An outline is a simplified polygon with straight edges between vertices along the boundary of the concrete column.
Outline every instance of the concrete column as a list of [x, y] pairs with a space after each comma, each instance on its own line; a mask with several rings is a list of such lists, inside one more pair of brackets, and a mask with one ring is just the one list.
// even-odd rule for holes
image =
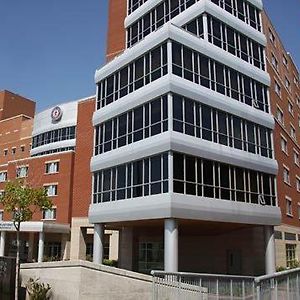
[[167, 62], [168, 74], [172, 74], [172, 42], [169, 40], [167, 43]]
[[34, 246], [34, 232], [29, 232], [28, 235], [28, 262], [32, 262], [33, 258]]
[[6, 233], [5, 231], [1, 231], [0, 240], [0, 255], [1, 257], [5, 256], [5, 247]]
[[119, 233], [119, 247], [118, 264], [119, 268], [128, 270], [132, 270], [133, 268], [133, 228], [131, 227], [123, 227]]
[[110, 260], [114, 260], [118, 261], [118, 257], [119, 241], [119, 232], [117, 231], [112, 231], [109, 238], [109, 258]]
[[164, 268], [166, 272], [178, 272], [178, 225], [176, 220], [174, 219], [166, 219], [164, 223]]
[[80, 227], [80, 223], [79, 226], [76, 222], [72, 222], [71, 234], [70, 251], [70, 259], [73, 260], [78, 260], [78, 259], [82, 260], [86, 260], [86, 246], [85, 237], [87, 229], [86, 227]]
[[274, 227], [272, 226], [266, 226], [264, 227], [265, 239], [265, 270], [266, 274], [272, 274], [276, 272], [275, 259], [275, 246], [274, 231]]
[[94, 224], [94, 234], [93, 253], [93, 262], [96, 264], [102, 264], [103, 262], [103, 257], [104, 239], [104, 225], [99, 223], [98, 224]]
[[205, 12], [203, 15], [203, 28], [204, 40], [208, 41], [208, 28], [207, 15]]
[[61, 259], [64, 260], [68, 260], [70, 257], [70, 238], [69, 234], [62, 234], [61, 241]]
[[38, 251], [38, 263], [43, 262], [44, 250], [44, 232], [39, 232], [39, 236]]

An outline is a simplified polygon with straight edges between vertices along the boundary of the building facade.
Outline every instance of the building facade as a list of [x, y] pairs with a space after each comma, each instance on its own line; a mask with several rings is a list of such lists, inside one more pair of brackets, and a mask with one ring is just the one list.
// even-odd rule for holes
[[[109, 42], [107, 55], [109, 62], [96, 72], [95, 79], [97, 86], [96, 110], [92, 117], [95, 129], [93, 157], [90, 164], [93, 175], [93, 197], [89, 212], [89, 221], [95, 225], [94, 244], [94, 261], [100, 263], [103, 257], [103, 228], [120, 230], [119, 267], [142, 272], [157, 269], [237, 274], [255, 274], [270, 273], [275, 270], [274, 237], [274, 226], [281, 223], [281, 215], [276, 194], [276, 176], [278, 168], [274, 153], [273, 136], [274, 122], [270, 105], [270, 77], [267, 71], [265, 51], [267, 41], [263, 31], [262, 12], [263, 6], [261, 0], [215, 1], [206, 0], [196, 1], [130, 1], [119, 2], [118, 15], [121, 8], [128, 14], [124, 21], [125, 28], [115, 25], [108, 30], [111, 35], [126, 37], [124, 51], [115, 57], [121, 50], [120, 43]], [[112, 14], [114, 5], [112, 0], [109, 8]]]
[[277, 266], [289, 267], [295, 266], [300, 257], [300, 181], [299, 158], [300, 149], [299, 145], [300, 129], [300, 98], [299, 71], [293, 60], [291, 55], [286, 50], [268, 16], [264, 12], [263, 19], [263, 25], [267, 40], [266, 54], [267, 62], [267, 69], [271, 79], [271, 86], [270, 93], [272, 101], [271, 104], [272, 113], [275, 119], [275, 156], [278, 162], [279, 168], [277, 179], [277, 183], [278, 198], [282, 213], [282, 225], [275, 228], [276, 248], [276, 260]]
[[[52, 210], [46, 211], [39, 211], [34, 214], [32, 222], [23, 223], [21, 229], [21, 261], [34, 261], [71, 259], [92, 259], [93, 226], [88, 223], [87, 216], [91, 195], [91, 176], [89, 164], [93, 142], [92, 134], [93, 128], [88, 112], [90, 109], [90, 117], [95, 107], [95, 98], [91, 97], [55, 106], [35, 114], [35, 103], [12, 93], [5, 91], [0, 93], [0, 101], [2, 98], [2, 118], [0, 122], [0, 192], [4, 192], [6, 181], [22, 178], [32, 186], [45, 188], [54, 205]], [[0, 255], [14, 256], [16, 252], [15, 230], [10, 216], [1, 210], [2, 218], [0, 224], [1, 237], [0, 248]], [[118, 260], [113, 248], [109, 249], [109, 243], [117, 239], [117, 234], [107, 231], [105, 237], [106, 258]], [[81, 232], [82, 240], [78, 239], [77, 232]], [[90, 130], [91, 137], [87, 136]]]
[[[120, 268], [147, 273], [154, 269], [253, 275], [274, 272], [275, 266], [294, 267], [300, 257], [300, 169], [299, 155], [300, 101], [299, 72], [291, 56], [286, 51], [263, 8], [262, 0], [114, 0], [109, 2], [109, 17], [107, 51], [107, 64], [95, 72], [98, 95], [52, 107], [35, 115], [35, 102], [7, 91], [0, 92], [0, 193], [4, 192], [5, 182], [21, 177], [33, 186], [44, 186], [54, 203], [53, 210], [35, 213], [32, 221], [22, 225], [21, 261], [39, 261], [57, 259], [92, 259], [98, 264], [105, 258], [117, 260]], [[0, 255], [15, 256], [16, 248], [15, 235], [11, 217], [0, 209]]]

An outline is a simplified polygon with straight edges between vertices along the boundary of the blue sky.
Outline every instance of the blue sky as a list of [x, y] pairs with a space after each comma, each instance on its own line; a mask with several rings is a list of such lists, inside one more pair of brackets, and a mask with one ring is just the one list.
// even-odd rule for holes
[[[88, 96], [95, 93], [95, 87], [93, 78], [95, 69], [104, 63], [104, 56], [106, 44], [107, 0], [52, 0], [48, 1], [34, 0], [21, 1], [17, 0], [0, 0], [1, 21], [0, 32], [0, 90], [7, 89], [37, 101], [38, 111], [54, 104]], [[267, 11], [286, 46], [287, 50], [291, 52], [298, 66], [300, 67], [300, 36], [299, 32], [300, 20], [300, 0], [263, 0]]]

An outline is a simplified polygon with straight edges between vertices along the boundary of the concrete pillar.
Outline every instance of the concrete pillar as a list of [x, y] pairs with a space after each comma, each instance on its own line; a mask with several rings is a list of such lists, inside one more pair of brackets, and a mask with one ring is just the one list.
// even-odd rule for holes
[[119, 232], [117, 231], [112, 231], [110, 235], [109, 236], [109, 258], [110, 260], [114, 260], [118, 261], [118, 257], [119, 241]]
[[178, 272], [178, 225], [176, 220], [174, 219], [166, 219], [164, 223], [164, 268], [166, 272]]
[[28, 262], [32, 262], [33, 258], [34, 246], [34, 232], [29, 232], [28, 235]]
[[5, 231], [1, 231], [0, 240], [0, 255], [1, 257], [5, 256], [5, 247], [6, 233]]
[[119, 247], [118, 264], [119, 268], [129, 270], [133, 270], [133, 228], [131, 227], [123, 227], [119, 233]]
[[96, 264], [101, 264], [103, 263], [103, 259], [104, 241], [104, 225], [99, 223], [95, 224], [94, 225], [94, 234], [93, 253], [93, 262]]
[[[87, 229], [86, 227], [81, 227], [74, 223], [75, 225], [71, 229], [71, 233], [70, 252], [70, 259], [73, 260], [86, 260], [86, 246], [85, 237]], [[73, 226], [73, 221], [72, 224]]]
[[266, 226], [264, 227], [265, 239], [265, 270], [266, 274], [272, 274], [276, 272], [275, 257], [275, 246], [274, 231], [274, 227], [272, 226]]
[[70, 257], [70, 238], [69, 234], [62, 234], [61, 241], [61, 260], [68, 260]]
[[169, 40], [167, 43], [167, 62], [168, 74], [172, 74], [172, 55], [173, 57], [172, 52], [172, 42]]
[[44, 232], [39, 232], [39, 236], [38, 251], [38, 263], [43, 262], [44, 250]]
[[208, 28], [207, 15], [205, 12], [203, 15], [203, 28], [204, 40], [208, 41]]

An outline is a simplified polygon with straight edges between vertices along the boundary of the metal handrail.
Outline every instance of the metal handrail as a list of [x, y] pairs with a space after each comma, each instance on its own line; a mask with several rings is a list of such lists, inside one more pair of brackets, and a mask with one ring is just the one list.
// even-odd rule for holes
[[159, 270], [152, 270], [151, 273], [152, 276], [158, 275], [162, 275], [167, 276], [165, 275], [176, 276], [199, 277], [218, 278], [229, 279], [244, 279], [253, 280], [256, 278], [253, 276], [244, 276], [234, 275], [216, 274], [200, 273], [180, 272], [167, 272]]
[[239, 300], [288, 299], [296, 299], [300, 300], [300, 268], [297, 268], [268, 275], [258, 276], [260, 277], [216, 274], [177, 272], [167, 272], [155, 270], [150, 273], [153, 277], [153, 300], [166, 299], [174, 299], [178, 300], [185, 299], [224, 299]]
[[300, 268], [294, 268], [296, 269], [292, 269], [283, 271], [268, 275], [258, 276], [260, 277], [255, 277], [255, 282], [257, 283], [261, 283], [259, 282], [263, 281], [270, 279], [273, 279], [287, 275], [290, 275], [299, 272], [300, 274]]

